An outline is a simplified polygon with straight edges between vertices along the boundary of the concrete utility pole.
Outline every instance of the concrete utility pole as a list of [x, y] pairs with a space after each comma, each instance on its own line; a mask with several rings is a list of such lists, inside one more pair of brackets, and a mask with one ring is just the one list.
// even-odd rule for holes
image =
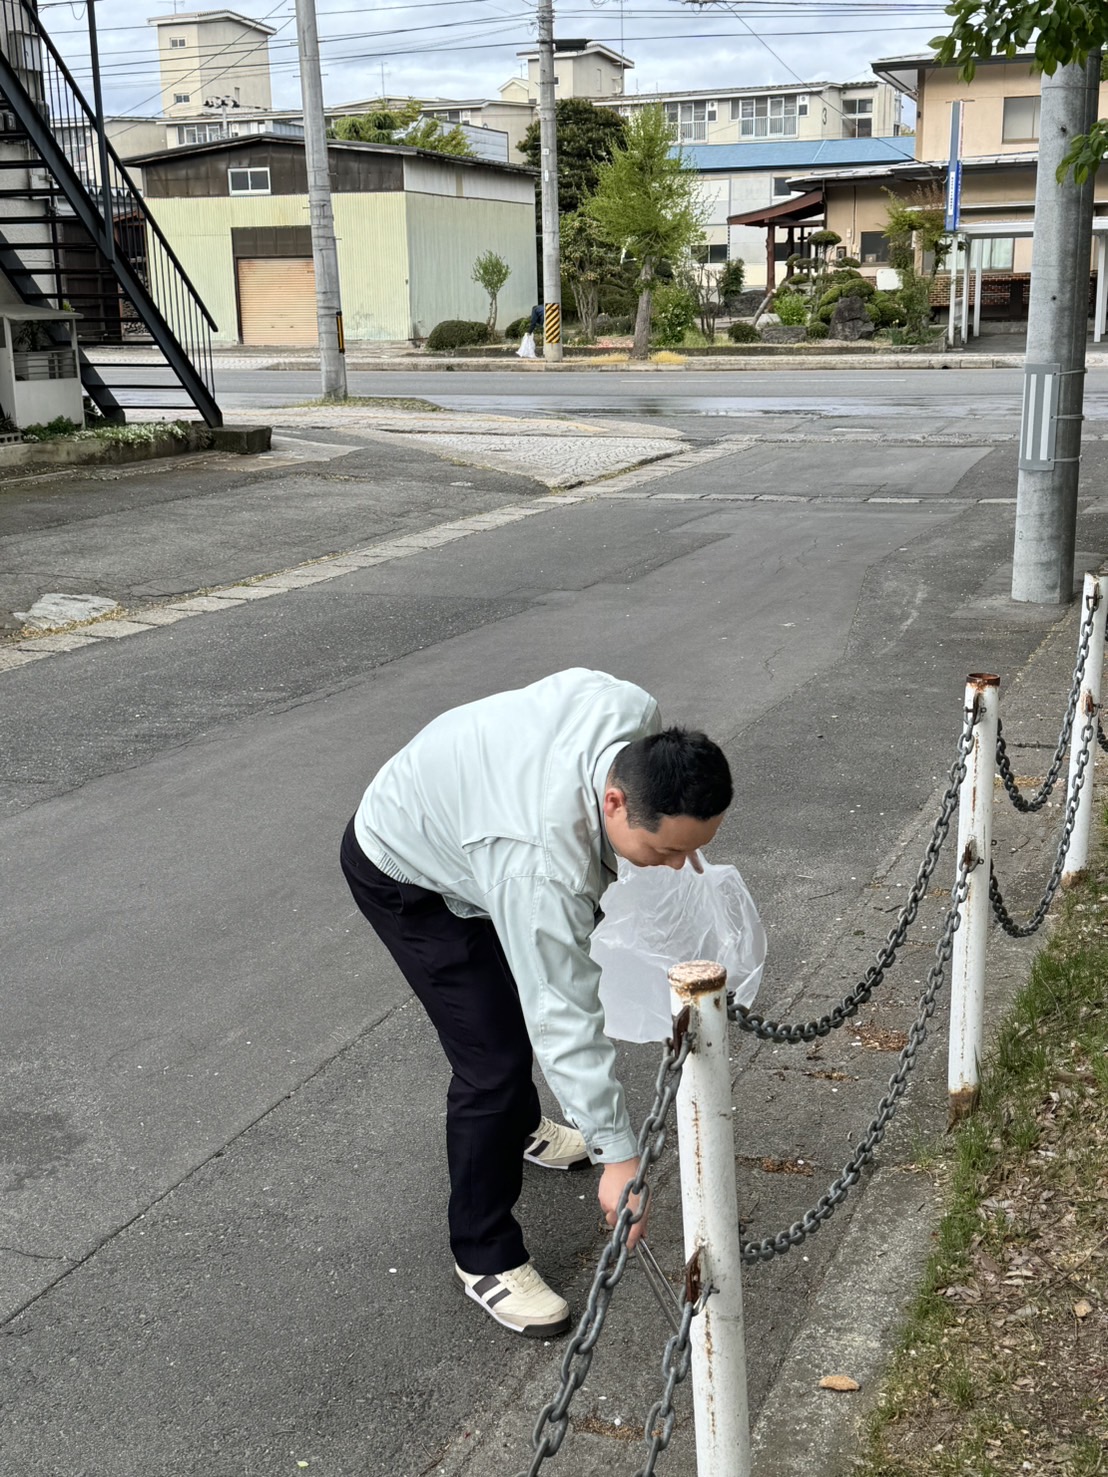
[[541, 212], [543, 247], [544, 359], [554, 361], [562, 360], [560, 232], [558, 187], [553, 29], [553, 0], [537, 0], [539, 59], [539, 104], [541, 183]]
[[1033, 246], [1013, 561], [1012, 598], [1018, 601], [1058, 604], [1072, 599], [1088, 312], [1089, 268], [1092, 247], [1093, 177], [1079, 187], [1070, 173], [1061, 184], [1055, 175], [1075, 136], [1088, 132], [1097, 118], [1100, 54], [1095, 52], [1084, 65], [1067, 65], [1042, 80]]
[[296, 0], [296, 12], [311, 232], [315, 277], [323, 398], [346, 399], [347, 385], [339, 278], [327, 152], [326, 131], [315, 6], [315, 0]]

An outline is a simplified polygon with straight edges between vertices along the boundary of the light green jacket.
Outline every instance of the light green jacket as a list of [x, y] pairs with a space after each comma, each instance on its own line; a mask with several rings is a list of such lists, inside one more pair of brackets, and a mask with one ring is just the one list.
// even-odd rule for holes
[[581, 1130], [594, 1163], [633, 1158], [636, 1148], [599, 999], [599, 970], [588, 953], [602, 893], [615, 876], [616, 860], [603, 828], [602, 809], [605, 782], [615, 756], [628, 741], [659, 731], [658, 705], [644, 690], [603, 673], [577, 668], [449, 711], [430, 723], [379, 771], [365, 793], [355, 819], [356, 838], [367, 857], [390, 876], [440, 893], [454, 914], [491, 918], [512, 969], [535, 1055], [567, 1118]]

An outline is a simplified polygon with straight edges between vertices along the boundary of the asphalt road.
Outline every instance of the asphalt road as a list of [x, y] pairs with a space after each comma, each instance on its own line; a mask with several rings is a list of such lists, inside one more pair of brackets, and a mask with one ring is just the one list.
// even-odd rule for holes
[[[527, 1431], [556, 1378], [559, 1348], [514, 1341], [457, 1298], [444, 1237], [443, 1066], [432, 1033], [346, 896], [334, 857], [342, 827], [376, 765], [445, 706], [579, 662], [620, 672], [656, 693], [667, 717], [703, 726], [727, 747], [738, 796], [712, 855], [738, 864], [763, 909], [772, 951], [761, 1003], [771, 1012], [818, 1014], [847, 984], [823, 963], [865, 957], [888, 928], [887, 876], [941, 781], [958, 728], [966, 671], [1020, 672], [1059, 614], [1007, 607], [1002, 595], [1013, 510], [977, 500], [1011, 474], [1004, 450], [938, 448], [926, 460], [928, 497], [915, 505], [588, 500], [311, 587], [0, 673], [0, 861], [2, 1145], [0, 1450], [10, 1471], [37, 1477], [257, 1477], [307, 1469], [334, 1477], [493, 1477], [524, 1465]], [[193, 496], [179, 470], [171, 497], [98, 487], [96, 504], [52, 497], [26, 525], [49, 538], [59, 575], [93, 546], [172, 588], [161, 531], [187, 548], [193, 584], [312, 557], [340, 523], [360, 524], [364, 495], [380, 534], [535, 495], [524, 479], [465, 473], [420, 451], [390, 471], [391, 448], [368, 447], [353, 461], [212, 476]], [[736, 1045], [743, 1209], [758, 1235], [791, 1221], [842, 1162], [888, 1076], [888, 1059], [832, 1042], [818, 1065]], [[656, 1395], [664, 1327], [633, 1273], [580, 1407], [594, 1422], [566, 1469], [585, 1477], [635, 1462], [619, 1434]], [[845, 1212], [802, 1254], [753, 1273], [746, 1298], [757, 1410], [850, 1221]], [[534, 1174], [520, 1206], [534, 1258], [579, 1309], [599, 1245], [591, 1181]], [[671, 1158], [660, 1181], [653, 1242], [665, 1266], [681, 1261]], [[786, 478], [856, 477], [856, 449], [812, 446]], [[637, 1047], [622, 1053], [634, 1114], [648, 1106], [657, 1052]], [[1090, 559], [1108, 552], [1108, 518], [1095, 502], [1082, 513], [1079, 541]], [[921, 970], [915, 959], [878, 1018], [900, 1025]], [[874, 486], [906, 477], [904, 448], [873, 449]], [[688, 1477], [690, 1432], [684, 1417], [669, 1470]], [[711, 470], [722, 488], [744, 475], [739, 451]], [[365, 393], [427, 393], [388, 374]], [[814, 1164], [816, 1178], [769, 1173], [766, 1162]], [[1050, 708], [1025, 742], [1052, 742]], [[764, 446], [758, 475], [773, 477], [775, 449]], [[936, 390], [934, 425], [954, 412]]]

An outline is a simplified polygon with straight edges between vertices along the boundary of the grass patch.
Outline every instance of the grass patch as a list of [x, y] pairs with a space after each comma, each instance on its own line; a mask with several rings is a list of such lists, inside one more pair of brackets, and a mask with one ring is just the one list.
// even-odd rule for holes
[[925, 1278], [869, 1426], [855, 1472], [861, 1477], [1013, 1477], [1027, 1473], [1080, 1477], [1108, 1473], [1108, 911], [1108, 846], [1100, 844], [1081, 885], [1065, 897], [1054, 930], [999, 1035], [983, 1073], [980, 1109], [947, 1140], [937, 1159], [947, 1204]]
[[662, 365], [684, 365], [687, 361], [687, 355], [670, 350], [659, 350], [650, 355], [651, 362]]

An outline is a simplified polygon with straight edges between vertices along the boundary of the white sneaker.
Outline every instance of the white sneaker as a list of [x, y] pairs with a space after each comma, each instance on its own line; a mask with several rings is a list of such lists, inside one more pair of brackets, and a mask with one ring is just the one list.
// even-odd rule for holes
[[498, 1274], [468, 1274], [455, 1264], [455, 1271], [467, 1296], [479, 1304], [498, 1323], [526, 1337], [549, 1337], [564, 1334], [570, 1327], [569, 1307], [565, 1300], [551, 1289], [528, 1261], [520, 1267]]
[[524, 1159], [541, 1167], [558, 1170], [577, 1170], [589, 1167], [590, 1162], [583, 1137], [578, 1131], [543, 1116], [536, 1130], [528, 1136], [524, 1148]]

